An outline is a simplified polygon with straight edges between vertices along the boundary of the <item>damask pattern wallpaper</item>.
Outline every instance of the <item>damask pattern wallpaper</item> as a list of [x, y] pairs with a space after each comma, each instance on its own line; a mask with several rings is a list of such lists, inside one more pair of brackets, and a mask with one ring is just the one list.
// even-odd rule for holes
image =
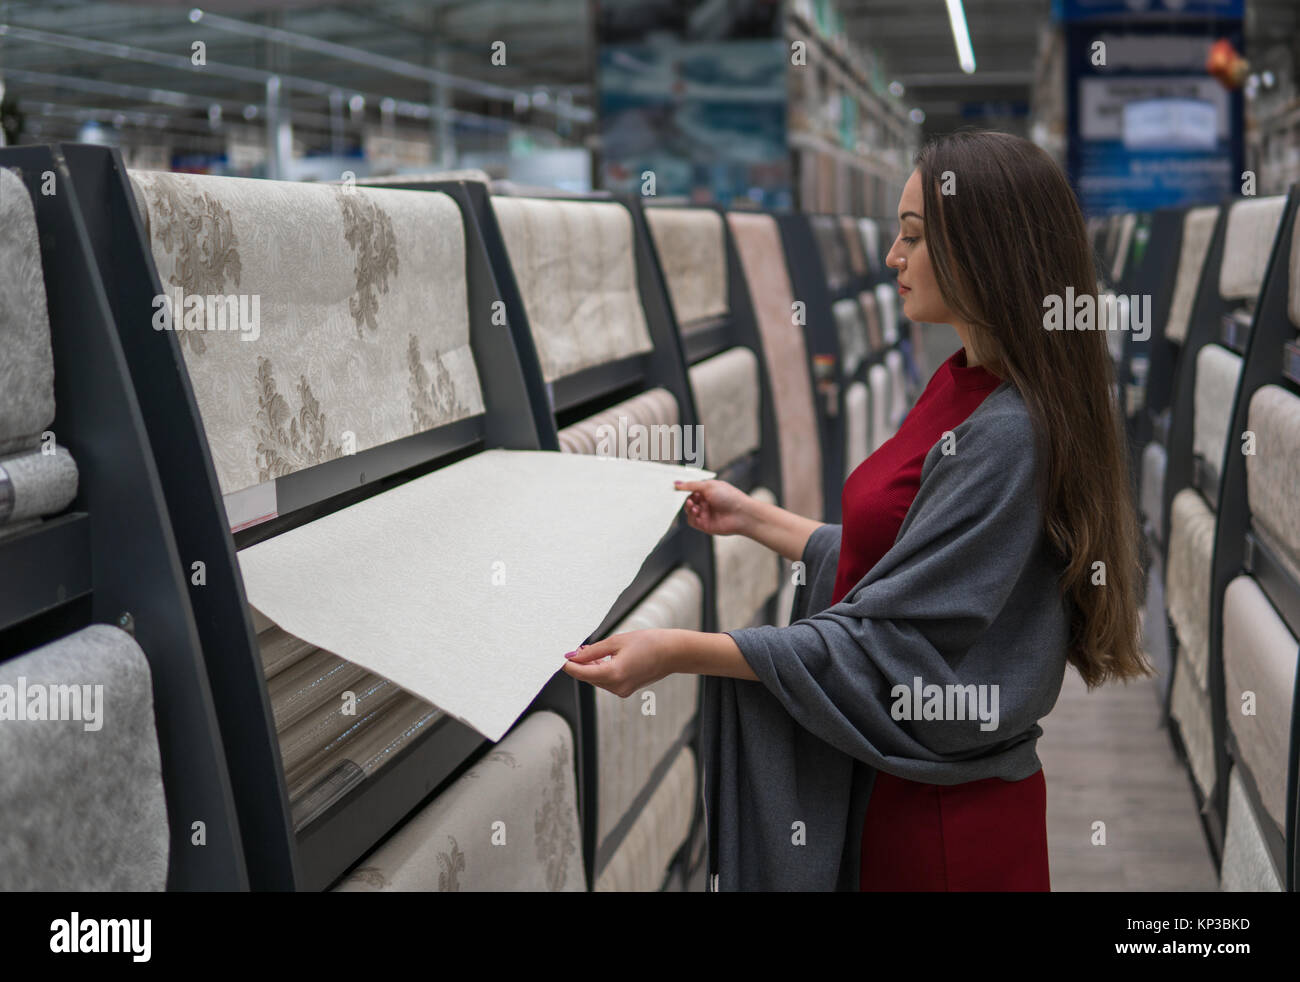
[[224, 495], [352, 452], [363, 450], [483, 412], [484, 406], [469, 340], [463, 223], [456, 203], [438, 193], [145, 172], [131, 174], [165, 295], [154, 315], [155, 329], [176, 329]]
[[585, 880], [577, 806], [573, 738], [569, 725], [554, 712], [539, 711], [526, 716], [500, 743], [364, 860], [335, 889], [342, 891], [584, 891]]

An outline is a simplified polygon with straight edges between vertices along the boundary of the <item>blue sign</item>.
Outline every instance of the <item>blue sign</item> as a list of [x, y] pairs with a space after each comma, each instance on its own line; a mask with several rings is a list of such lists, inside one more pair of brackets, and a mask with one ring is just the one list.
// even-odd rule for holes
[[1162, 14], [1196, 18], [1217, 18], [1231, 20], [1242, 20], [1245, 15], [1245, 0], [1052, 0], [1052, 19], [1059, 21], [1072, 21], [1102, 18], [1121, 20], [1134, 15]]
[[1065, 25], [1068, 60], [1068, 170], [1084, 212], [1092, 215], [1118, 211], [1142, 211], [1215, 202], [1240, 191], [1243, 159], [1243, 100], [1240, 91], [1229, 91], [1205, 71], [1206, 54], [1216, 37], [1223, 37], [1242, 50], [1241, 23], [1227, 23], [1207, 32], [1205, 23], [1153, 22], [1138, 24], [1089, 22]]

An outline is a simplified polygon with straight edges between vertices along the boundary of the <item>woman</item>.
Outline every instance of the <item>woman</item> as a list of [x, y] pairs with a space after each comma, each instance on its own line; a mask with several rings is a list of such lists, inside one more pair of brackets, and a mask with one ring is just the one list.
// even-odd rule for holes
[[1044, 773], [1034, 750], [1041, 720], [1057, 700], [1067, 662], [1092, 686], [1150, 674], [1138, 642], [1136, 520], [1128, 489], [1122, 430], [1111, 397], [1111, 365], [1104, 334], [1044, 329], [1045, 298], [1090, 294], [1096, 285], [1083, 217], [1060, 170], [1037, 146], [1006, 134], [960, 132], [924, 146], [899, 203], [900, 233], [887, 255], [909, 319], [954, 326], [963, 347], [938, 369], [897, 433], [850, 474], [842, 494], [842, 525], [824, 525], [758, 501], [723, 481], [681, 482], [689, 524], [710, 534], [746, 534], [798, 564], [799, 581], [790, 627], [752, 627], [720, 634], [671, 630], [624, 632], [569, 654], [566, 672], [625, 697], [675, 671], [706, 675], [701, 741], [712, 889], [1048, 890]]

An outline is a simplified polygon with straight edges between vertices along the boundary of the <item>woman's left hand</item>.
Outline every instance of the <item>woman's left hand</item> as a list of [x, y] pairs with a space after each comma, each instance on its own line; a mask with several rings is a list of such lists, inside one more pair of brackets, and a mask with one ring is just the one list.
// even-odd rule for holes
[[[676, 632], [670, 629], [644, 629], [617, 634], [598, 642], [581, 647], [571, 654], [563, 667], [565, 672], [576, 678], [607, 690], [624, 698], [674, 672], [671, 656], [677, 645], [673, 636]], [[611, 656], [608, 661], [601, 661], [607, 656]]]

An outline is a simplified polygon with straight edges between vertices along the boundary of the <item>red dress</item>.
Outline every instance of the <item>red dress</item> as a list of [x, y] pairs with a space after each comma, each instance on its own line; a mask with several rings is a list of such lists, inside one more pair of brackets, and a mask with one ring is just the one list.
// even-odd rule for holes
[[[948, 786], [919, 783], [877, 771], [862, 834], [861, 891], [943, 891], [982, 890], [1045, 891], [1049, 889], [1044, 778], [1042, 771], [1017, 783], [995, 778]], [[967, 367], [964, 349], [960, 349], [939, 367], [896, 434], [851, 473], [842, 492], [842, 540], [832, 604], [840, 601], [891, 547], [919, 487], [922, 465], [929, 450], [973, 412], [1002, 381], [980, 366]]]

